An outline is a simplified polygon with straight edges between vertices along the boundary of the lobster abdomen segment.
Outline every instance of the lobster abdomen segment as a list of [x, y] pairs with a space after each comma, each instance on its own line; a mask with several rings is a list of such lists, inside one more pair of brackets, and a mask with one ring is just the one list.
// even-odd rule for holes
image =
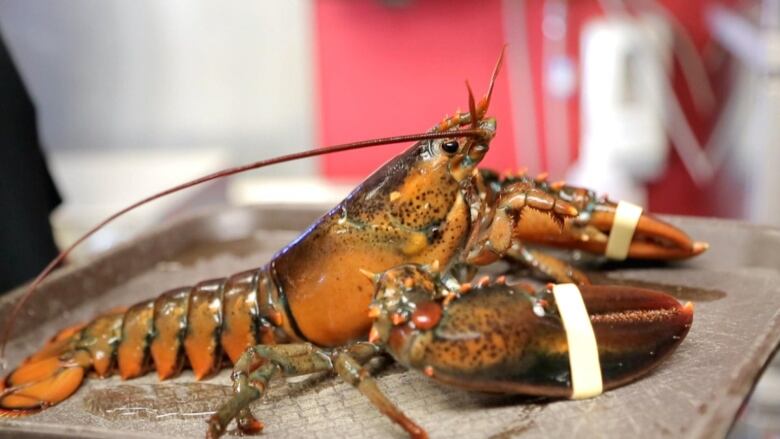
[[56, 336], [40, 351], [30, 357], [3, 381], [0, 397], [0, 416], [18, 416], [32, 413], [66, 399], [78, 388], [86, 372], [93, 368], [99, 377], [109, 376], [115, 368], [124, 380], [147, 373], [152, 362], [161, 380], [177, 375], [188, 360], [198, 380], [217, 371], [221, 363], [223, 349], [234, 362], [244, 350], [260, 341], [269, 344], [297, 339], [289, 330], [287, 314], [267, 270], [262, 268], [236, 274], [227, 278], [205, 281], [193, 287], [184, 287], [168, 291], [156, 298], [139, 303], [124, 311], [114, 311], [101, 316], [82, 327], [66, 329]]
[[81, 337], [81, 344], [88, 350], [93, 361], [93, 366], [96, 373], [99, 377], [105, 377], [110, 373], [114, 357], [114, 352], [118, 343], [121, 338], [121, 334], [123, 321], [123, 310], [118, 310], [99, 317], [94, 320], [87, 326], [83, 329]]
[[191, 292], [189, 298], [189, 319], [187, 327], [187, 333], [184, 339], [184, 348], [194, 375], [199, 380], [210, 375], [219, 369], [221, 364], [222, 350], [219, 339], [219, 333], [223, 325], [222, 305], [221, 294], [224, 283], [221, 279], [200, 282]]
[[154, 309], [153, 333], [150, 350], [159, 378], [163, 380], [171, 377], [179, 373], [183, 366], [184, 360], [180, 353], [188, 322], [188, 313], [190, 294], [193, 287], [187, 287], [164, 293], [155, 300]]
[[221, 345], [233, 364], [247, 347], [257, 344], [257, 326], [258, 305], [256, 289], [258, 282], [258, 273], [254, 270], [236, 274], [230, 277], [225, 283], [223, 287], [224, 292], [222, 297], [224, 321], [221, 336]]
[[150, 300], [136, 304], [131, 307], [124, 316], [122, 328], [122, 334], [117, 353], [117, 357], [120, 376], [124, 379], [134, 378], [145, 373], [148, 360], [148, 346], [150, 337], [153, 332], [154, 300]]

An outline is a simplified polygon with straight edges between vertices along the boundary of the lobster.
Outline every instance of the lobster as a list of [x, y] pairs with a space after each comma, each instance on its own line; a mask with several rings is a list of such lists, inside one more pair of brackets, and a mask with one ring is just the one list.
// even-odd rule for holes
[[[498, 61], [485, 97], [476, 103], [468, 83], [469, 111], [445, 118], [423, 139], [378, 169], [341, 202], [260, 268], [166, 292], [157, 298], [102, 315], [91, 322], [60, 331], [43, 349], [29, 357], [1, 383], [0, 416], [21, 416], [35, 413], [66, 399], [77, 390], [89, 370], [103, 378], [116, 370], [124, 380], [146, 373], [152, 361], [160, 379], [172, 378], [188, 363], [198, 380], [218, 372], [225, 355], [234, 366], [235, 396], [210, 419], [209, 436], [219, 436], [234, 418], [242, 431], [256, 432], [263, 426], [250, 415], [248, 404], [261, 395], [268, 379], [282, 371], [288, 375], [335, 368], [411, 434], [421, 437], [425, 432], [405, 418], [379, 391], [362, 369], [368, 360], [385, 349], [403, 364], [419, 369], [421, 364], [406, 346], [428, 336], [430, 349], [439, 349], [435, 335], [449, 319], [463, 318], [508, 300], [513, 308], [534, 304], [535, 319], [525, 312], [512, 317], [504, 315], [499, 331], [485, 333], [486, 337], [503, 337], [502, 331], [524, 331], [531, 338], [496, 353], [497, 345], [485, 349], [503, 358], [501, 367], [450, 356], [446, 348], [423, 369], [435, 378], [469, 387], [460, 378], [466, 372], [496, 379], [479, 389], [567, 396], [566, 378], [559, 374], [559, 385], [513, 383], [516, 365], [527, 363], [522, 343], [531, 342], [538, 355], [548, 346], [551, 370], [565, 369], [566, 344], [559, 341], [561, 330], [555, 326], [553, 301], [516, 293], [516, 288], [500, 283], [478, 294], [444, 294], [445, 288], [431, 272], [448, 273], [458, 265], [473, 266], [489, 264], [502, 258], [525, 263], [556, 282], [572, 281], [581, 285], [588, 308], [595, 323], [600, 352], [617, 362], [614, 379], [607, 369], [607, 388], [627, 382], [648, 371], [663, 355], [640, 361], [619, 361], [648, 356], [612, 338], [624, 339], [613, 322], [639, 327], [646, 346], [667, 346], [653, 352], [668, 352], [682, 340], [692, 315], [690, 306], [682, 307], [673, 299], [651, 291], [588, 286], [587, 276], [562, 261], [526, 246], [524, 242], [538, 242], [600, 253], [618, 207], [584, 189], [518, 176], [502, 178], [477, 168], [495, 134], [496, 121], [486, 116], [495, 79], [502, 62]], [[705, 244], [692, 241], [681, 231], [643, 212], [627, 251], [628, 257], [675, 259], [694, 256], [707, 249]], [[390, 279], [401, 280], [411, 296], [388, 301], [381, 298], [395, 295], [380, 284]], [[425, 285], [428, 302], [417, 303], [416, 285]], [[386, 274], [368, 280], [361, 271]], [[398, 303], [406, 304], [406, 314], [396, 312]], [[438, 359], [448, 366], [439, 371]], [[391, 276], [399, 269], [408, 275]]]

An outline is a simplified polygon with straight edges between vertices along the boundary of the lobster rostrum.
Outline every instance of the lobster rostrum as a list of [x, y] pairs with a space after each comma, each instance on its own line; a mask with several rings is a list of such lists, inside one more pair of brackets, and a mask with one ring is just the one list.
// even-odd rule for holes
[[[208, 377], [220, 369], [223, 356], [235, 365], [234, 382], [236, 396], [211, 419], [209, 432], [213, 436], [221, 434], [230, 420], [236, 418], [242, 431], [256, 431], [262, 426], [249, 415], [247, 403], [263, 394], [266, 380], [281, 372], [289, 374], [332, 367], [360, 388], [385, 412], [402, 416], [359, 371], [367, 361], [382, 350], [376, 344], [362, 343], [373, 329], [382, 333], [381, 319], [368, 309], [375, 298], [375, 286], [360, 270], [381, 273], [406, 263], [435, 268], [446, 273], [457, 264], [485, 265], [499, 258], [521, 259], [525, 234], [532, 234], [538, 242], [554, 242], [545, 235], [571, 234], [576, 237], [562, 245], [578, 249], [574, 220], [587, 224], [580, 216], [584, 206], [607, 204], [592, 197], [587, 205], [546, 183], [489, 179], [477, 168], [495, 134], [496, 121], [486, 115], [500, 59], [485, 97], [477, 103], [469, 88], [469, 112], [447, 117], [431, 131], [441, 138], [425, 138], [381, 167], [346, 198], [260, 268], [166, 292], [157, 298], [100, 316], [88, 324], [63, 330], [41, 350], [27, 359], [3, 381], [0, 396], [0, 416], [29, 415], [64, 400], [76, 391], [89, 370], [102, 377], [117, 371], [122, 378], [131, 378], [147, 372], [153, 363], [161, 380], [174, 376], [188, 363], [197, 379]], [[534, 257], [530, 263], [557, 281], [571, 278], [585, 285], [588, 278], [542, 253], [528, 251]], [[671, 232], [654, 228], [642, 229], [640, 220], [636, 236], [654, 236], [660, 244]], [[621, 290], [615, 288], [599, 294], [603, 303], [622, 300]], [[671, 305], [650, 303], [661, 314]], [[471, 301], [450, 297], [450, 306]], [[406, 424], [411, 434], [423, 434], [410, 425]], [[538, 393], [561, 396], [561, 391], [543, 392]], [[649, 339], [664, 338], [650, 331]], [[425, 325], [417, 320], [416, 326], [425, 331]], [[696, 247], [689, 238], [686, 247]], [[686, 236], [670, 225], [678, 236]]]

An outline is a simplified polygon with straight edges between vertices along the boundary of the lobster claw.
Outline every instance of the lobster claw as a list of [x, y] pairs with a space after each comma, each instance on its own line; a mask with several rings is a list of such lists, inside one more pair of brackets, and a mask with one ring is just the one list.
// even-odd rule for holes
[[[514, 232], [522, 241], [571, 249], [577, 249], [596, 254], [605, 254], [615, 220], [618, 204], [603, 198], [596, 201], [592, 192], [576, 188], [566, 187], [572, 191], [568, 195], [562, 191], [557, 195], [580, 209], [580, 214], [575, 218], [567, 219], [562, 229], [541, 228], [538, 221], [527, 220], [516, 228]], [[692, 240], [685, 232], [647, 212], [642, 212], [637, 224], [628, 248], [627, 258], [632, 259], [670, 260], [685, 259], [701, 254], [709, 248], [707, 243]]]
[[[438, 381], [471, 390], [567, 398], [580, 396], [574, 386], [574, 370], [602, 376], [597, 388], [608, 390], [636, 380], [663, 362], [680, 344], [687, 335], [693, 321], [693, 307], [690, 303], [683, 305], [667, 293], [626, 286], [586, 285], [578, 287], [593, 330], [598, 359], [594, 370], [591, 359], [579, 356], [587, 346], [579, 344], [573, 356], [571, 343], [588, 343], [581, 337], [583, 328], [575, 323], [573, 336], [567, 332], [563, 309], [573, 309], [556, 300], [567, 296], [554, 293], [550, 284], [545, 290], [531, 294], [524, 284], [511, 285], [499, 280], [493, 283], [481, 282], [470, 288], [467, 294], [437, 300], [433, 290], [443, 287], [417, 266], [400, 266], [399, 277], [377, 285], [376, 304], [382, 309], [374, 325], [385, 348], [400, 363], [419, 370]], [[392, 322], [391, 317], [411, 305], [410, 319]], [[430, 281], [426, 282], [405, 282], [414, 276]], [[404, 290], [397, 285], [408, 285]]]
[[[628, 249], [628, 258], [635, 259], [648, 259], [665, 260], [686, 259], [700, 254], [707, 250], [709, 246], [706, 242], [694, 241], [685, 232], [647, 212], [643, 212], [640, 217]], [[585, 228], [594, 228], [599, 232], [598, 239], [585, 240], [583, 249], [596, 253], [605, 253], [607, 241], [613, 227], [618, 204], [604, 200], [597, 205], [585, 223]], [[570, 231], [575, 232], [581, 227], [573, 226]], [[580, 233], [580, 241], [585, 236], [591, 236]]]
[[693, 305], [689, 302], [683, 305], [667, 294], [647, 289], [623, 286], [597, 285], [579, 286], [583, 300], [590, 316], [597, 343], [605, 389], [614, 388], [635, 380], [650, 371], [674, 351], [686, 336], [693, 320]]

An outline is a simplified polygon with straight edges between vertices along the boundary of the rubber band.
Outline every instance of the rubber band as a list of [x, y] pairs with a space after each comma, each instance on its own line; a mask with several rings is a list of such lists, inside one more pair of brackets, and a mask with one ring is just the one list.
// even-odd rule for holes
[[612, 227], [609, 236], [605, 253], [606, 258], [617, 260], [624, 260], [627, 258], [631, 242], [638, 223], [643, 211], [641, 207], [625, 201], [620, 201], [617, 206]]
[[601, 369], [596, 340], [592, 325], [580, 291], [575, 284], [556, 284], [552, 289], [560, 316], [565, 330], [567, 339], [572, 386], [572, 392], [571, 399], [583, 399], [593, 397], [603, 393], [603, 387]]

